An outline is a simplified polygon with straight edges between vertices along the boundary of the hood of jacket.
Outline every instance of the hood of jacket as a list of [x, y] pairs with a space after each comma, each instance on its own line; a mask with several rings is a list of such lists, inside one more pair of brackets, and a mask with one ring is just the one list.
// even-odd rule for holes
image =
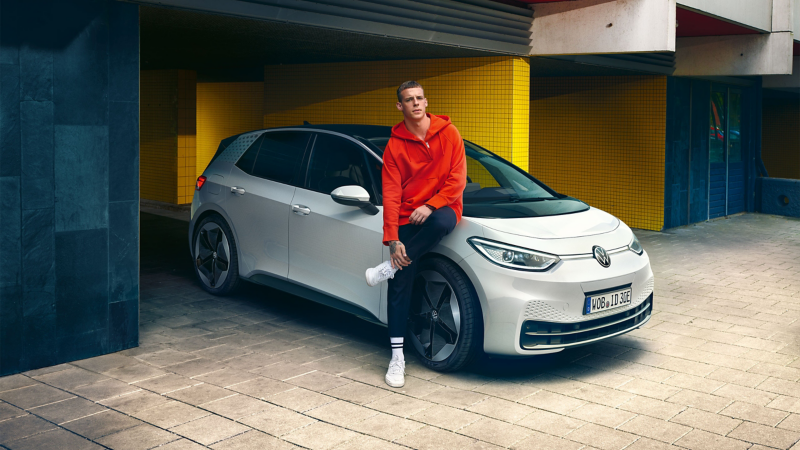
[[[444, 115], [435, 115], [428, 113], [425, 114], [431, 119], [431, 123], [425, 139], [427, 141], [442, 130], [451, 125], [451, 121], [449, 117]], [[391, 135], [393, 137], [409, 141], [421, 141], [406, 128], [404, 120], [400, 122], [392, 128]]]

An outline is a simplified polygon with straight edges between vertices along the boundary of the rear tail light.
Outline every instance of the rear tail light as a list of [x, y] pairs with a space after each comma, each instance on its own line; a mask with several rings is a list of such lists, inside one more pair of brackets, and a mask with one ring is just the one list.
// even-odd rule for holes
[[200, 176], [197, 180], [196, 185], [196, 190], [198, 190], [199, 191], [203, 186], [207, 179], [208, 178], [204, 176]]

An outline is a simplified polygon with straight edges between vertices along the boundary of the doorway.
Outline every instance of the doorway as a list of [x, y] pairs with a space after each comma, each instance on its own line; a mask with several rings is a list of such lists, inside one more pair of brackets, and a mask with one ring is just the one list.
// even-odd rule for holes
[[709, 165], [709, 191], [708, 214], [709, 219], [725, 216], [745, 211], [745, 194], [746, 168], [743, 156], [743, 149], [741, 136], [742, 128], [742, 90], [719, 85], [712, 85], [710, 104]]

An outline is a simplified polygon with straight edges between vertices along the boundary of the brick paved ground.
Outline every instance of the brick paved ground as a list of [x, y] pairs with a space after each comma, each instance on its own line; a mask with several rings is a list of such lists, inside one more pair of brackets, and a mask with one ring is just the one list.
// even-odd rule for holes
[[491, 360], [461, 373], [441, 375], [409, 360], [406, 388], [393, 390], [383, 384], [387, 354], [384, 329], [327, 308], [262, 287], [248, 286], [231, 298], [210, 298], [195, 283], [188, 260], [184, 223], [142, 213], [141, 347], [120, 353], [0, 378], [0, 447], [11, 449], [198, 449], [379, 449], [410, 448], [433, 449], [660, 449], [672, 446], [694, 449], [800, 448], [800, 221], [757, 215], [747, 215], [662, 233], [640, 233], [656, 273], [655, 315], [644, 329], [598, 344], [530, 360]]

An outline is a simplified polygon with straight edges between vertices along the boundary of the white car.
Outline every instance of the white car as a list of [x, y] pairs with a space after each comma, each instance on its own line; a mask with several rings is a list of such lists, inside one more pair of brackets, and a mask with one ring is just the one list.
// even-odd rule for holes
[[[636, 329], [648, 321], [652, 312], [654, 282], [648, 256], [629, 227], [613, 216], [570, 197], [558, 194], [525, 172], [483, 148], [465, 140], [468, 174], [462, 222], [419, 263], [408, 325], [408, 338], [426, 366], [439, 371], [457, 370], [481, 351], [498, 355], [524, 356], [558, 352], [568, 347], [589, 344]], [[248, 132], [223, 140], [213, 160], [198, 180], [192, 204], [189, 239], [198, 279], [207, 291], [221, 296], [232, 291], [240, 279], [266, 285], [355, 314], [369, 321], [386, 325], [386, 285], [369, 288], [364, 279], [365, 269], [388, 259], [388, 247], [382, 246], [381, 155], [390, 135], [390, 127], [351, 125], [305, 125]]]

